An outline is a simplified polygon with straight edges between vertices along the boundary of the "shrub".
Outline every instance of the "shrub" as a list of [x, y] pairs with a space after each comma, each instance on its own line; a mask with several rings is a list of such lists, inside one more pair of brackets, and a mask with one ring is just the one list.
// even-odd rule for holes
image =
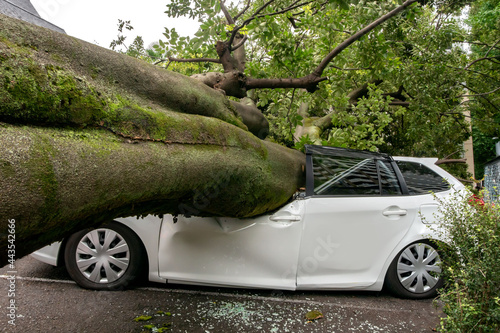
[[440, 225], [446, 245], [442, 245], [443, 274], [445, 286], [440, 293], [440, 297], [446, 317], [442, 318], [439, 331], [446, 332], [499, 332], [500, 312], [500, 204], [493, 204], [483, 201], [481, 195], [472, 197], [463, 191], [450, 200], [437, 199], [442, 203], [440, 211]]

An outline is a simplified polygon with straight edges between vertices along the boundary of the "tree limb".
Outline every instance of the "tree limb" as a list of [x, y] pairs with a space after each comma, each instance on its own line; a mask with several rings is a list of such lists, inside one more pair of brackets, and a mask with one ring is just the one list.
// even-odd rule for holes
[[308, 4], [314, 2], [312, 1], [308, 1], [298, 4], [297, 3], [301, 0], [297, 0], [288, 7], [282, 10], [271, 13], [262, 14], [258, 14], [264, 9], [271, 3], [274, 1], [270, 1], [265, 4], [258, 9], [251, 17], [246, 20], [240, 25], [234, 29], [229, 41], [231, 43], [233, 42], [232, 41], [235, 37], [237, 32], [248, 24], [255, 19], [267, 16], [273, 16], [285, 13], [292, 10]]
[[225, 0], [221, 0], [219, 1], [221, 8], [221, 9], [229, 25], [234, 24], [235, 24], [235, 22], [233, 18], [232, 18], [225, 5]]
[[487, 60], [498, 64], [498, 62], [493, 60], [494, 59], [500, 59], [500, 56], [486, 57], [487, 56], [480, 58], [473, 61], [467, 65], [464, 69], [468, 69], [469, 68], [476, 63], [482, 61]]
[[345, 71], [349, 71], [366, 70], [370, 70], [373, 68], [343, 68], [336, 66], [332, 65], [331, 67], [339, 70]]
[[500, 90], [500, 87], [497, 88], [489, 92], [476, 94], [468, 95], [462, 95], [459, 97], [472, 97], [483, 96], [491, 94], [499, 90]]
[[470, 69], [460, 68], [447, 65], [446, 67], [453, 69], [462, 71], [466, 71], [482, 76], [487, 78], [491, 80], [496, 82], [500, 82], [498, 79], [491, 76], [487, 74], [477, 71]]
[[221, 60], [220, 59], [208, 58], [201, 58], [185, 59], [179, 58], [169, 57], [167, 58], [161, 59], [155, 62], [154, 65], [158, 65], [159, 64], [167, 61], [174, 62], [182, 62], [186, 63], [189, 62], [193, 63], [202, 62], [209, 62], [221, 64]]
[[496, 41], [490, 48], [486, 53], [485, 56], [486, 58], [488, 55], [492, 50], [492, 49], [496, 47], [496, 46], [500, 41], [500, 39]]
[[355, 33], [350, 37], [340, 44], [332, 51], [325, 57], [318, 67], [314, 70], [313, 75], [320, 77], [326, 68], [329, 63], [339, 54], [345, 49], [353, 43], [358, 40], [369, 32], [389, 19], [395, 16], [418, 0], [408, 0], [400, 6], [383, 16], [379, 18], [364, 28]]
[[243, 24], [233, 29], [232, 33], [228, 42], [229, 45], [232, 45], [233, 41], [240, 29], [247, 25], [250, 22], [255, 19], [256, 15], [259, 13], [271, 4], [275, 0], [270, 0], [267, 2], [259, 8], [256, 11], [251, 17], [243, 22]]
[[268, 88], [272, 89], [279, 88], [304, 88], [309, 92], [313, 92], [317, 90], [317, 86], [319, 83], [328, 79], [327, 77], [317, 77], [310, 75], [299, 78], [260, 79], [247, 78], [246, 85], [247, 89]]
[[233, 19], [235, 21], [240, 17], [249, 9], [251, 0], [248, 0], [246, 5], [241, 12], [236, 15]]
[[473, 92], [483, 99], [490, 105], [495, 109], [499, 111], [500, 111], [500, 109], [492, 102], [489, 99], [482, 95], [479, 94], [482, 94], [478, 92], [473, 89], [462, 83], [459, 85], [461, 85], [465, 88]]
[[[463, 43], [475, 45], [487, 46], [490, 47], [490, 45], [485, 43], [471, 41], [463, 40], [453, 40], [453, 43]], [[496, 46], [498, 42], [493, 46], [491, 46], [495, 49], [500, 49], [500, 48]]]
[[389, 106], [397, 106], [408, 107], [412, 104], [410, 102], [398, 101], [391, 101], [390, 103], [389, 101]]
[[230, 50], [233, 51], [237, 50], [239, 48], [244, 45], [244, 44], [248, 38], [246, 34], [239, 43], [233, 46], [231, 46]]
[[373, 84], [376, 86], [380, 85], [383, 81], [381, 80], [373, 80], [367, 83], [366, 83], [350, 92], [347, 97], [348, 97], [351, 104], [356, 104], [357, 101], [362, 97], [367, 95], [368, 93], [368, 88], [369, 84]]
[[441, 159], [435, 162], [436, 165], [445, 164], [462, 163], [466, 163], [467, 161], [467, 159]]
[[[273, 79], [257, 79], [247, 78], [247, 89], [266, 88], [304, 88], [309, 92], [313, 92], [317, 90], [317, 86], [319, 83], [328, 79], [327, 77], [320, 77], [326, 67], [333, 59], [337, 55], [354, 42], [381, 24], [399, 13], [418, 0], [407, 0], [404, 4], [378, 19], [354, 34], [334, 49], [331, 53], [327, 55], [313, 73], [301, 78]], [[378, 84], [382, 81], [377, 81], [374, 83]]]

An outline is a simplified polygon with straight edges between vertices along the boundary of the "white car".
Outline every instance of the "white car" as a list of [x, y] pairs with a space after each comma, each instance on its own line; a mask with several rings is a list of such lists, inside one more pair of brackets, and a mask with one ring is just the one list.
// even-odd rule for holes
[[207, 218], [170, 215], [120, 218], [97, 228], [81, 230], [68, 238], [34, 252], [32, 257], [53, 265], [65, 264], [70, 275], [81, 287], [105, 290], [115, 290], [125, 288], [147, 269], [149, 281], [215, 286], [293, 290], [362, 290], [379, 291], [385, 285], [398, 296], [410, 298], [431, 298], [442, 284], [440, 258], [433, 240], [438, 236], [428, 226], [435, 221], [438, 205], [434, 196], [443, 198], [455, 191], [463, 189], [463, 185], [447, 172], [435, 165], [436, 158], [391, 157], [385, 154], [318, 146], [306, 146], [306, 189], [287, 204], [271, 214], [247, 219], [213, 217]]

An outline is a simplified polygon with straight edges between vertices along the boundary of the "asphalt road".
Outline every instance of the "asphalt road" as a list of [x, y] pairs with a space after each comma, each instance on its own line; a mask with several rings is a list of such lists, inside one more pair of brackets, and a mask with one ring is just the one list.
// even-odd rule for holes
[[[72, 282], [63, 268], [56, 268], [39, 262], [28, 256], [16, 262], [16, 274], [9, 274], [9, 267], [0, 268], [0, 330], [7, 332], [149, 332], [144, 326], [164, 327], [166, 332], [236, 332], [240, 333], [259, 332], [430, 332], [438, 325], [441, 312], [431, 300], [416, 301], [399, 299], [385, 293], [349, 292], [290, 292], [236, 289], [213, 288], [143, 283], [132, 290], [112, 292], [99, 292], [82, 289]], [[311, 310], [321, 311], [323, 318], [308, 322], [305, 316]], [[133, 321], [140, 316], [152, 316], [148, 321]], [[15, 279], [8, 276], [15, 275]]]

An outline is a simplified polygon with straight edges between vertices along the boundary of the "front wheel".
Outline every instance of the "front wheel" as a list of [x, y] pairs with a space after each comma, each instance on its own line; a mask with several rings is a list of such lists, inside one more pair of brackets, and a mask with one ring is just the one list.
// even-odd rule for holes
[[89, 289], [102, 290], [122, 290], [137, 279], [143, 270], [145, 257], [142, 244], [138, 237], [128, 228], [116, 222], [113, 222], [100, 228], [91, 230], [85, 229], [70, 236], [66, 245], [64, 254], [67, 271], [74, 281], [82, 287]]
[[443, 284], [443, 280], [441, 276], [441, 260], [436, 245], [426, 240], [424, 240], [407, 245], [395, 258], [389, 267], [386, 277], [385, 284], [388, 289], [396, 295], [404, 298], [421, 299], [433, 297], [437, 296], [437, 291]]

